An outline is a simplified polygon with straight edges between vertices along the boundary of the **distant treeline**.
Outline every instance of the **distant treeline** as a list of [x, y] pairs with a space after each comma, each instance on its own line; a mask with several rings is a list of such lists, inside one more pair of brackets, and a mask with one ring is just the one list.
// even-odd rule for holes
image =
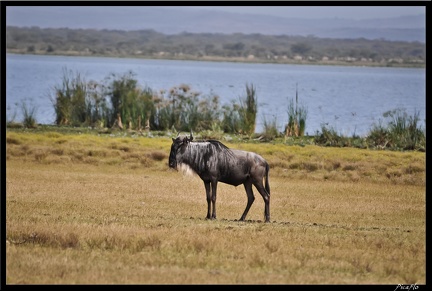
[[416, 42], [388, 41], [383, 39], [369, 40], [363, 38], [355, 39], [336, 39], [298, 36], [250, 34], [184, 33], [173, 35], [167, 35], [151, 30], [128, 31], [112, 30], [78, 29], [58, 28], [20, 27], [7, 26], [6, 31], [6, 49], [8, 53], [99, 56], [156, 58], [169, 59], [209, 60], [224, 60], [258, 62], [339, 64], [343, 63], [384, 66], [425, 66], [426, 47], [424, 43]]

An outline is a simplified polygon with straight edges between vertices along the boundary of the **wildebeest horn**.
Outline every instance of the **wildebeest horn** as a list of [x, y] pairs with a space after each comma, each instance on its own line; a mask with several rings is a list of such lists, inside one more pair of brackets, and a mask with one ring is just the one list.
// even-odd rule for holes
[[177, 138], [179, 136], [180, 132], [176, 129], [174, 125], [173, 124], [171, 130], [177, 132]]

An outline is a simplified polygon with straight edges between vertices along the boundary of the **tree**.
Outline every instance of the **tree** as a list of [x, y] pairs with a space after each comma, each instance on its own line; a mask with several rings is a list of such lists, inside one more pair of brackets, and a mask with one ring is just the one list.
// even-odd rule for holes
[[301, 42], [291, 45], [291, 51], [295, 54], [304, 55], [310, 51], [312, 50], [312, 46], [305, 42]]

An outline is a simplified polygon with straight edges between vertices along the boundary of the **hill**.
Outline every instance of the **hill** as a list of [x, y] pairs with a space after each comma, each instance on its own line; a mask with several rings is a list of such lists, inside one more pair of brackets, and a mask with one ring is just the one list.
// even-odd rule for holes
[[53, 28], [87, 29], [102, 29], [127, 31], [134, 30], [154, 30], [164, 34], [174, 35], [185, 32], [190, 33], [232, 34], [236, 33], [251, 34], [306, 36], [310, 35], [321, 38], [352, 39], [363, 38], [371, 40], [378, 39], [383, 39], [391, 41], [416, 41], [425, 43], [426, 34], [424, 14], [385, 18], [378, 18], [358, 20], [346, 18], [328, 18], [325, 13], [319, 18], [284, 17], [259, 14], [234, 13], [210, 10], [206, 7], [194, 9], [190, 7], [176, 7], [138, 6], [134, 7], [122, 6], [113, 7], [107, 6], [73, 6], [69, 7], [55, 6], [48, 7], [42, 6], [25, 6], [18, 9], [7, 9], [6, 26]]

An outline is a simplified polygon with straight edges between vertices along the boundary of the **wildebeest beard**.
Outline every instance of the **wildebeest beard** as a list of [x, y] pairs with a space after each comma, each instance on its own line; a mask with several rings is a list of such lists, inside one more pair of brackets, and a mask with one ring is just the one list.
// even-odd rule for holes
[[235, 156], [231, 150], [220, 142], [212, 140], [197, 142], [190, 142], [185, 149], [185, 151], [180, 153], [177, 157], [177, 163], [183, 166], [188, 165], [197, 175], [204, 174], [205, 172], [217, 169], [223, 172], [219, 173], [224, 176], [229, 174], [229, 170], [231, 163], [235, 162]]

